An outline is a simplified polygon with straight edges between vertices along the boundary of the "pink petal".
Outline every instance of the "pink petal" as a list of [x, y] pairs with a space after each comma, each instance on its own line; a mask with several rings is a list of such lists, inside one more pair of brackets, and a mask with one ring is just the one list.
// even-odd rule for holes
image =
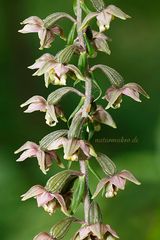
[[80, 140], [79, 143], [80, 143], [80, 147], [86, 156], [90, 157], [90, 149], [89, 145], [82, 140]]
[[128, 180], [136, 184], [136, 185], [140, 185], [141, 183], [136, 179], [132, 173], [126, 170], [123, 170], [119, 175], [120, 177]]
[[46, 106], [44, 104], [40, 103], [33, 103], [31, 104], [30, 104], [26, 110], [25, 109], [24, 113], [31, 113], [37, 111], [45, 112], [44, 111], [46, 110]]
[[37, 150], [35, 149], [29, 149], [25, 151], [24, 151], [16, 161], [19, 162], [26, 160], [28, 158], [35, 157], [37, 153]]
[[139, 97], [139, 93], [136, 91], [127, 87], [123, 88], [123, 89], [122, 93], [127, 96], [131, 97], [133, 99], [138, 102], [142, 102], [141, 101]]
[[108, 178], [103, 178], [98, 184], [95, 192], [94, 193], [92, 198], [95, 198], [103, 188], [110, 180], [109, 176]]
[[141, 94], [147, 98], [149, 98], [149, 96], [139, 84], [135, 83], [129, 83], [124, 86], [124, 87], [128, 88], [140, 93]]
[[44, 190], [42, 194], [41, 194], [36, 197], [37, 198], [37, 202], [39, 208], [40, 207], [46, 204], [54, 199], [54, 196], [50, 193], [45, 190]]
[[101, 230], [101, 224], [99, 223], [95, 224], [94, 224], [90, 226], [90, 231], [94, 234], [92, 235], [97, 236], [98, 239], [102, 239], [103, 237], [103, 232]]
[[32, 16], [24, 20], [21, 24], [34, 24], [43, 25], [43, 21], [38, 17], [36, 16]]
[[109, 181], [111, 184], [115, 186], [119, 189], [124, 190], [125, 186], [126, 180], [122, 178], [118, 175], [114, 175], [116, 176], [111, 177]]
[[47, 191], [44, 189], [45, 188], [39, 185], [36, 185], [34, 186], [27, 191], [26, 193], [21, 196], [22, 197], [22, 201], [24, 201], [28, 199], [33, 197], [37, 197], [37, 196], [42, 194], [43, 193]]
[[48, 233], [42, 232], [44, 233], [41, 233], [36, 236], [35, 236], [33, 240], [53, 240], [53, 239]]
[[82, 240], [87, 238], [90, 232], [90, 230], [89, 226], [88, 226], [81, 228], [79, 231], [79, 240]]
[[17, 150], [15, 151], [15, 155], [16, 154], [25, 150], [30, 149], [37, 149], [39, 147], [36, 143], [28, 141], [26, 143]]
[[65, 74], [69, 71], [67, 67], [66, 68], [63, 64], [59, 63], [57, 63], [53, 65], [53, 67], [55, 71], [55, 73], [56, 73], [58, 77], [60, 77]]
[[58, 138], [56, 141], [55, 139], [52, 143], [51, 141], [50, 145], [46, 148], [50, 151], [51, 150], [56, 150], [62, 147], [65, 141], [65, 138], [63, 137]]
[[45, 157], [45, 152], [39, 149], [37, 152], [36, 156], [37, 156], [39, 166], [40, 166], [41, 171], [45, 174], [46, 174], [46, 170]]
[[115, 231], [109, 226], [111, 225], [102, 225], [103, 231], [105, 233], [109, 232], [113, 237], [118, 238], [119, 238], [119, 237]]
[[17, 31], [24, 34], [29, 33], [36, 33], [40, 31], [41, 27], [37, 25], [36, 25], [29, 24], [25, 25], [21, 30]]
[[51, 195], [53, 195], [56, 200], [57, 200], [61, 207], [61, 209], [66, 215], [68, 213], [65, 201], [63, 197], [63, 196], [58, 193], [54, 193]]
[[31, 69], [38, 69], [42, 67], [46, 62], [54, 60], [54, 57], [50, 54], [46, 53], [48, 54], [43, 54], [40, 58], [36, 60], [36, 62], [32, 65], [27, 68]]

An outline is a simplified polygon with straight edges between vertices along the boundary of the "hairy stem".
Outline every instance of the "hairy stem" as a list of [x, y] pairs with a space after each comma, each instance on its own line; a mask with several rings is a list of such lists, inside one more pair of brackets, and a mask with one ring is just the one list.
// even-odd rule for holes
[[88, 176], [88, 171], [87, 162], [85, 160], [81, 160], [80, 163], [80, 167], [81, 171], [85, 176], [85, 189], [84, 204], [84, 208], [85, 222], [88, 223], [88, 214], [90, 203], [89, 189]]
[[[85, 177], [85, 188], [84, 205], [84, 210], [85, 222], [88, 223], [88, 214], [90, 203], [89, 189], [88, 176], [88, 168], [87, 163], [85, 160], [81, 160], [80, 163], [80, 168]], [[82, 112], [83, 117], [88, 117], [88, 112], [91, 101], [91, 91], [92, 87], [91, 80], [92, 79], [86, 78], [85, 87], [85, 100], [83, 108], [83, 114]], [[80, 29], [82, 21], [82, 13], [81, 4], [81, 0], [77, 0], [77, 27], [79, 42], [83, 48], [85, 52], [85, 45], [83, 37], [83, 33]]]

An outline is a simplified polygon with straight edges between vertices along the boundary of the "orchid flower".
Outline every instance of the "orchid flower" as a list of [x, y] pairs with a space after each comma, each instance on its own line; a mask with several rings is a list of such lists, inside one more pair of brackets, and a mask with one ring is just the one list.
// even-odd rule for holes
[[66, 204], [63, 197], [60, 193], [57, 192], [53, 193], [48, 192], [45, 188], [39, 185], [34, 185], [36, 186], [31, 187], [26, 193], [21, 196], [23, 201], [27, 200], [33, 197], [34, 198], [36, 198], [38, 207], [43, 207], [45, 211], [49, 213], [51, 215], [54, 213], [57, 207], [61, 206], [61, 210], [65, 213], [67, 213], [67, 209]]
[[97, 186], [96, 190], [93, 196], [93, 198], [97, 196], [100, 191], [105, 187], [105, 194], [106, 198], [111, 198], [117, 195], [118, 189], [123, 190], [125, 189], [126, 181], [127, 180], [136, 184], [136, 185], [140, 185], [140, 183], [133, 175], [133, 174], [128, 171], [124, 170], [119, 173], [115, 175], [110, 177], [106, 177], [101, 180]]
[[50, 144], [47, 149], [50, 151], [51, 150], [55, 150], [60, 148], [63, 147], [64, 153], [64, 159], [72, 161], [79, 161], [82, 156], [86, 159], [90, 158], [92, 156], [96, 157], [97, 156], [94, 149], [93, 148], [87, 141], [75, 139], [70, 139], [63, 137], [61, 137], [55, 141], [51, 143]]
[[108, 89], [107, 88], [106, 95], [104, 97], [108, 102], [107, 110], [108, 109], [111, 107], [114, 108], [119, 108], [122, 101], [122, 95], [124, 95], [128, 96], [134, 100], [138, 102], [141, 102], [140, 98], [140, 94], [141, 94], [147, 98], [149, 98], [149, 96], [143, 89], [139, 84], [133, 83], [129, 83], [119, 88], [113, 86]]
[[56, 36], [57, 35], [61, 35], [59, 36], [63, 37], [63, 33], [62, 29], [58, 26], [54, 25], [51, 29], [47, 29], [44, 27], [44, 23], [43, 20], [36, 16], [32, 16], [24, 20], [21, 24], [24, 25], [23, 29], [19, 30], [19, 32], [24, 34], [29, 33], [38, 33], [38, 36], [40, 40], [40, 47], [41, 51], [43, 48], [50, 48], [51, 46], [51, 44], [54, 40]]
[[66, 85], [66, 78], [67, 78], [66, 74], [69, 70], [68, 68], [61, 63], [56, 60], [51, 54], [44, 54], [38, 59], [36, 61], [33, 65], [28, 67], [28, 68], [33, 69], [39, 69], [32, 75], [35, 76], [39, 76], [44, 75], [45, 81], [45, 86], [48, 87], [51, 82], [54, 85]]
[[64, 115], [60, 107], [56, 105], [55, 106], [48, 103], [43, 97], [39, 96], [34, 96], [21, 105], [21, 107], [25, 107], [25, 106], [29, 105], [27, 109], [23, 112], [27, 113], [31, 113], [36, 111], [45, 112], [46, 112], [45, 118], [46, 120], [46, 124], [48, 124], [50, 126], [54, 126], [58, 123], [58, 119], [56, 118], [60, 117], [62, 120], [66, 121], [64, 117]]
[[81, 227], [76, 234], [73, 239], [74, 240], [87, 240], [85, 239], [92, 240], [90, 239], [99, 240], [103, 239], [110, 240], [114, 240], [115, 238], [119, 238], [115, 231], [108, 225], [106, 225], [99, 223], [95, 223], [97, 224], [93, 224], [86, 226]]
[[23, 151], [23, 152], [17, 160], [17, 162], [21, 162], [27, 159], [27, 158], [36, 157], [41, 170], [45, 175], [47, 171], [48, 171], [52, 164], [53, 160], [54, 159], [60, 167], [63, 167], [63, 165], [60, 160], [58, 156], [54, 150], [48, 151], [47, 152], [40, 149], [40, 146], [33, 142], [28, 141], [21, 147], [16, 151], [15, 150], [15, 154], [17, 154]]
[[97, 23], [99, 27], [100, 32], [106, 31], [105, 30], [110, 28], [110, 24], [111, 22], [114, 18], [115, 17], [119, 18], [123, 20], [127, 20], [125, 19], [130, 18], [130, 16], [126, 14], [120, 9], [117, 7], [113, 5], [109, 5], [108, 7], [103, 10], [99, 13], [98, 12], [97, 19]]

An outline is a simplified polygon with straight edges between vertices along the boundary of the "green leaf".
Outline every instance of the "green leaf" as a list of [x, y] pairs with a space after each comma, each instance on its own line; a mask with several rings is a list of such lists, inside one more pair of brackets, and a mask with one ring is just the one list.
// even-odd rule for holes
[[92, 12], [88, 14], [84, 19], [79, 30], [80, 31], [87, 27], [87, 26], [91, 20], [97, 16], [99, 14], [95, 12]]
[[83, 105], [85, 100], [85, 97], [82, 97], [79, 103], [75, 109], [70, 116], [68, 120], [68, 125], [69, 123], [69, 122], [75, 115], [80, 109]]
[[71, 204], [71, 210], [74, 214], [75, 213], [79, 205], [83, 199], [85, 190], [85, 176], [81, 176], [81, 178], [80, 176], [76, 185], [76, 188], [74, 189], [73, 196]]
[[72, 222], [74, 221], [74, 218], [70, 217], [71, 218], [67, 218], [61, 221], [54, 225], [50, 231], [50, 235], [55, 239], [59, 240], [63, 238], [68, 231]]
[[75, 65], [69, 64], [68, 63], [67, 67], [69, 70], [73, 72], [78, 80], [85, 81], [85, 77], [83, 76], [81, 72]]
[[58, 13], [54, 13], [50, 15], [43, 20], [44, 24], [44, 26], [47, 30], [48, 29], [52, 28], [57, 21], [63, 18], [66, 18], [70, 20], [75, 23], [76, 21], [72, 16], [64, 12], [56, 12]]
[[70, 45], [68, 46], [59, 52], [55, 57], [56, 58], [58, 62], [62, 63], [66, 63], [70, 62], [71, 59], [75, 51], [76, 47], [75, 45]]
[[121, 86], [123, 84], [124, 80], [123, 78], [117, 71], [110, 67], [105, 65], [104, 65], [99, 64], [94, 66], [89, 70], [92, 72], [96, 70], [97, 69], [98, 69], [102, 70], [105, 75], [107, 76], [110, 81], [112, 85], [120, 87], [118, 86]]
[[77, 171], [65, 170], [66, 171], [62, 171], [56, 174], [50, 178], [47, 182], [45, 187], [48, 191], [53, 193], [56, 192], [61, 192], [65, 187], [66, 186], [72, 181], [78, 177], [78, 176], [82, 174], [81, 173]]
[[105, 5], [103, 0], [89, 0], [91, 1], [93, 5], [96, 10], [101, 11], [104, 9]]
[[64, 238], [64, 237], [69, 230], [71, 224], [74, 220], [75, 219], [71, 217], [67, 217], [69, 218], [66, 218], [57, 223], [51, 228], [50, 233], [50, 234], [54, 239], [59, 240], [63, 238]]
[[77, 23], [74, 23], [69, 33], [67, 40], [67, 45], [69, 45], [73, 44], [76, 31], [77, 25]]
[[58, 103], [64, 95], [65, 95], [71, 92], [75, 93], [80, 96], [82, 97], [83, 95], [81, 92], [76, 89], [72, 87], [62, 87], [58, 89], [53, 92], [48, 96], [47, 101], [49, 104], [53, 104], [54, 105]]
[[77, 112], [74, 117], [72, 121], [71, 125], [68, 132], [68, 137], [69, 139], [74, 138], [79, 138], [80, 136], [81, 130], [85, 120], [86, 119], [82, 117], [82, 113], [81, 112]]
[[116, 167], [112, 160], [107, 156], [105, 154], [101, 153], [97, 153], [97, 157], [96, 158], [104, 173], [110, 176], [111, 174], [111, 176], [115, 174], [116, 172]]
[[67, 135], [68, 131], [69, 130], [63, 129], [61, 130], [59, 130], [52, 132], [44, 137], [39, 143], [40, 144], [40, 148], [43, 150], [47, 150], [50, 145], [54, 142], [58, 140], [58, 139]]
[[99, 205], [95, 202], [93, 200], [92, 203], [91, 202], [88, 214], [88, 220], [89, 224], [94, 224], [103, 222], [102, 221], [102, 216]]

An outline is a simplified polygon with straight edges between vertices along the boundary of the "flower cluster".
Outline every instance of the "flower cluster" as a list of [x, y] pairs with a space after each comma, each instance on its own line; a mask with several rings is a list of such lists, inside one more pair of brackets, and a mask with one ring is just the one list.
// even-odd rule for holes
[[[125, 20], [131, 17], [114, 5], [105, 6], [104, 0], [90, 0], [97, 11], [92, 12], [82, 0], [76, 0], [74, 7], [75, 18], [64, 12], [53, 13], [44, 19], [34, 16], [25, 19], [22, 23], [25, 26], [19, 32], [24, 34], [29, 33], [37, 33], [40, 41], [40, 49], [50, 48], [57, 35], [67, 42], [64, 48], [53, 56], [51, 53], [46, 53], [39, 57], [28, 69], [37, 70], [32, 76], [44, 76], [45, 86], [47, 88], [51, 86], [61, 86], [53, 90], [47, 98], [37, 95], [32, 97], [21, 105], [21, 107], [26, 107], [25, 113], [31, 113], [37, 111], [45, 113], [45, 118], [46, 124], [50, 127], [57, 125], [60, 119], [67, 123], [66, 129], [61, 129], [53, 131], [40, 140], [38, 144], [28, 140], [23, 146], [18, 149], [15, 153], [20, 155], [16, 162], [22, 162], [29, 158], [37, 158], [40, 169], [45, 175], [50, 170], [54, 161], [59, 167], [64, 168], [68, 165], [67, 170], [61, 171], [49, 178], [45, 186], [37, 184], [31, 187], [26, 193], [21, 196], [23, 201], [33, 198], [36, 199], [38, 207], [42, 207], [51, 216], [57, 209], [61, 210], [65, 217], [62, 221], [58, 222], [51, 228], [49, 232], [42, 232], [35, 236], [33, 240], [59, 240], [65, 237], [72, 223], [78, 223], [82, 225], [73, 238], [73, 240], [113, 240], [119, 238], [117, 234], [110, 226], [103, 223], [100, 209], [95, 199], [102, 189], [106, 198], [111, 198], [116, 196], [119, 190], [124, 190], [127, 180], [137, 185], [141, 184], [133, 175], [132, 173], [126, 170], [118, 171], [113, 161], [105, 154], [96, 152], [90, 141], [93, 137], [95, 133], [101, 129], [101, 123], [116, 129], [116, 124], [109, 112], [110, 108], [120, 108], [123, 94], [129, 97], [137, 102], [141, 102], [140, 98], [140, 94], [147, 98], [150, 98], [138, 83], [124, 83], [123, 77], [115, 70], [107, 65], [99, 64], [92, 66], [89, 63], [90, 58], [95, 58], [99, 51], [107, 54], [111, 53], [109, 46], [110, 39], [104, 32], [110, 28], [111, 22], [114, 18]], [[61, 101], [63, 97], [69, 93], [73, 93], [80, 97], [79, 103], [69, 117], [63, 112]], [[94, 75], [95, 69], [100, 69], [108, 79], [111, 86], [105, 90], [105, 95], [102, 99], [108, 102], [106, 109], [97, 101], [102, 95], [103, 91]], [[63, 18], [70, 20], [73, 24], [66, 38], [64, 36], [64, 30], [56, 23]], [[99, 180], [93, 196], [88, 183], [88, 171], [91, 171]], [[102, 179], [97, 175], [96, 170], [91, 167], [90, 162], [95, 160], [97, 161], [105, 175]], [[79, 206], [82, 202], [84, 206], [84, 219], [78, 219], [75, 215]], [[80, 166], [80, 171], [71, 170], [71, 164], [76, 161]], [[96, 19], [99, 30], [92, 29], [90, 23], [92, 19]], [[73, 55], [77, 61], [75, 65], [71, 63]], [[84, 93], [76, 88], [77, 84], [82, 87], [78, 89], [85, 89]], [[94, 86], [98, 92], [98, 96], [95, 96]], [[63, 154], [57, 153], [63, 149]]]

